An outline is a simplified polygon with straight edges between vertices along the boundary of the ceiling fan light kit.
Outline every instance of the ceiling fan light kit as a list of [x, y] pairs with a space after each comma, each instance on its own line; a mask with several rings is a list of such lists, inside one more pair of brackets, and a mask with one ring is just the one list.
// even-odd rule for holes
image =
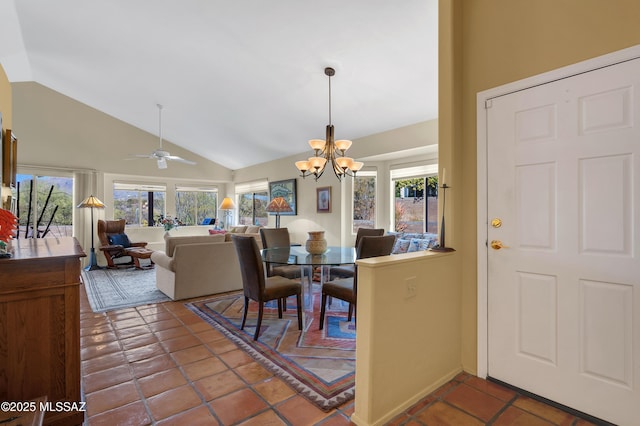
[[153, 151], [151, 154], [147, 155], [143, 154], [135, 155], [134, 158], [148, 158], [157, 160], [157, 165], [158, 169], [167, 169], [168, 165], [167, 160], [180, 162], [185, 164], [194, 165], [196, 164], [196, 162], [184, 159], [178, 156], [172, 156], [169, 152], [164, 150], [162, 145], [163, 141], [162, 136], [162, 111], [163, 107], [161, 104], [157, 104], [159, 112], [159, 148]]

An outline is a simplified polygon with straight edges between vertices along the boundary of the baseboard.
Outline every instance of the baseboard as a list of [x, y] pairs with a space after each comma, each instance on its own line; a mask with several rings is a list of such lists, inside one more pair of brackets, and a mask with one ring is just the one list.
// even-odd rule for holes
[[380, 426], [384, 425], [403, 412], [443, 385], [450, 381], [463, 371], [461, 366], [446, 374], [418, 392], [413, 396], [383, 416], [378, 419], [372, 419], [369, 421], [363, 419], [357, 415], [357, 408], [350, 418], [351, 421], [358, 426]]

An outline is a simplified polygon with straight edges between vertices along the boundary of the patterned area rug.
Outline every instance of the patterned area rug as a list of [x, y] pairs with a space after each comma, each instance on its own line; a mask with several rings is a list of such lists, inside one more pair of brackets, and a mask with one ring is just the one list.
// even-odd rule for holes
[[94, 312], [102, 312], [154, 303], [164, 302], [170, 300], [167, 296], [156, 288], [155, 269], [139, 270], [133, 268], [125, 269], [102, 269], [90, 271], [82, 271], [82, 275], [89, 302]]
[[232, 340], [266, 368], [286, 382], [301, 394], [323, 410], [328, 410], [340, 405], [354, 397], [355, 376], [355, 323], [346, 321], [347, 305], [341, 301], [334, 299], [325, 319], [325, 330], [318, 330], [320, 303], [319, 285], [315, 285], [312, 298], [313, 312], [306, 311], [304, 329], [301, 333], [297, 325], [296, 297], [290, 297], [287, 302], [287, 309], [282, 319], [278, 319], [276, 302], [271, 302], [266, 305], [258, 342], [253, 340], [257, 318], [258, 304], [251, 301], [245, 330], [240, 330], [244, 301], [243, 294], [226, 295], [185, 304], [190, 309]]

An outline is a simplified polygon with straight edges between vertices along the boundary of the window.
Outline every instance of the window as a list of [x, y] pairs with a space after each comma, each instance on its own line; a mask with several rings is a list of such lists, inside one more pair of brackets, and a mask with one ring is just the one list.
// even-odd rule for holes
[[165, 215], [166, 186], [162, 185], [137, 184], [114, 182], [114, 219], [125, 219], [127, 225], [149, 226], [153, 226], [158, 218]]
[[438, 203], [437, 199], [438, 189], [437, 165], [428, 165], [391, 170], [392, 188], [394, 194], [394, 203], [393, 216], [394, 230], [398, 232], [415, 232], [420, 233], [424, 232], [437, 233], [438, 222], [437, 217]]
[[[44, 237], [51, 237], [72, 236], [73, 196], [73, 178], [61, 176], [46, 176], [26, 174], [16, 174], [18, 193], [18, 213], [21, 237], [31, 236]], [[37, 233], [33, 233], [34, 225], [35, 220]]]
[[209, 187], [192, 187], [176, 186], [176, 217], [185, 225], [197, 225], [202, 224], [205, 218], [216, 219], [217, 203], [217, 188]]
[[236, 195], [238, 203], [238, 224], [243, 225], [253, 225], [266, 226], [268, 222], [268, 212], [265, 210], [269, 203], [268, 184], [268, 180], [260, 180], [236, 185]]
[[353, 179], [353, 233], [357, 233], [357, 228], [375, 228], [375, 216], [376, 202], [375, 204], [377, 172], [360, 171]]

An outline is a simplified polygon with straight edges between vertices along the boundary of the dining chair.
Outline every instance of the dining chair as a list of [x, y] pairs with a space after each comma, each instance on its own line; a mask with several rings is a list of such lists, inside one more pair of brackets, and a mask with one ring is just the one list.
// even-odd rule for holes
[[254, 340], [258, 340], [263, 315], [264, 303], [276, 299], [278, 303], [278, 317], [282, 319], [282, 301], [295, 294], [297, 302], [298, 328], [302, 331], [302, 300], [301, 296], [302, 290], [301, 284], [297, 281], [278, 276], [265, 277], [263, 262], [255, 238], [251, 236], [235, 235], [230, 236], [238, 256], [243, 284], [244, 300], [244, 309], [241, 330], [243, 330], [246, 322], [250, 299], [259, 303], [258, 316]]
[[[357, 295], [358, 268], [356, 263], [353, 277], [347, 278], [341, 278], [323, 283], [322, 288], [321, 310], [320, 315], [319, 330], [323, 329], [327, 301], [327, 297], [333, 297], [349, 303], [348, 319], [350, 322], [356, 309]], [[384, 236], [362, 236], [356, 251], [356, 258], [359, 259], [390, 255], [395, 241], [395, 235], [388, 235]]]
[[[290, 247], [290, 238], [288, 228], [260, 228], [260, 234], [263, 248]], [[291, 279], [300, 279], [302, 274], [300, 266], [294, 265], [287, 265], [269, 264], [267, 267], [267, 276], [282, 276]], [[308, 280], [309, 287], [312, 283], [312, 272], [310, 268], [304, 268], [304, 273]]]
[[[354, 276], [354, 265], [339, 265], [330, 268], [330, 277], [336, 276], [340, 278], [346, 278]], [[354, 247], [357, 249], [361, 239], [364, 236], [380, 236], [384, 235], [384, 229], [380, 228], [358, 228]]]

